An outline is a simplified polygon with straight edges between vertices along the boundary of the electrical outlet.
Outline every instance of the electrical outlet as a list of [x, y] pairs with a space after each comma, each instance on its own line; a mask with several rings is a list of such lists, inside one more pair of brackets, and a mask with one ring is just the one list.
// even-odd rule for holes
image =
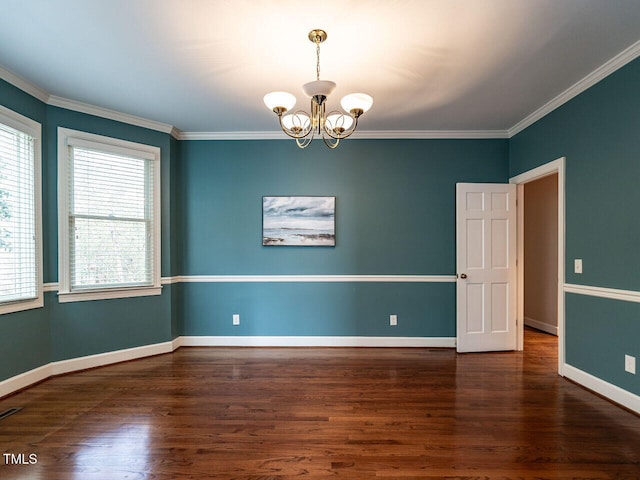
[[636, 374], [636, 360], [635, 356], [625, 355], [625, 371], [632, 374]]
[[397, 326], [397, 315], [390, 315], [389, 319], [390, 321], [390, 326]]
[[578, 274], [582, 274], [583, 272], [583, 266], [582, 259], [574, 259], [574, 273]]
[[233, 314], [233, 325], [239, 325], [240, 323], [240, 315], [238, 314]]

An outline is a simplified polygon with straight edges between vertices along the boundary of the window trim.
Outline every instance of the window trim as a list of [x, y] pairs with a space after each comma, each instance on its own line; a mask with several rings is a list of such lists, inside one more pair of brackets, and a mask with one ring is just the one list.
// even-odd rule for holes
[[25, 133], [33, 138], [34, 156], [34, 214], [36, 241], [35, 265], [36, 271], [36, 298], [0, 303], [0, 315], [38, 308], [42, 308], [44, 304], [43, 263], [42, 205], [42, 151], [41, 147], [42, 141], [42, 128], [41, 124], [12, 110], [0, 105], [0, 123]]
[[[158, 295], [162, 294], [161, 272], [161, 151], [158, 147], [70, 129], [58, 127], [58, 264], [59, 280], [58, 299], [60, 303]], [[69, 147], [71, 142], [74, 146], [83, 145], [100, 150], [121, 154], [128, 154], [154, 161], [153, 190], [154, 249], [152, 286], [137, 286], [89, 288], [78, 290], [71, 290], [69, 265], [70, 261], [69, 228]]]

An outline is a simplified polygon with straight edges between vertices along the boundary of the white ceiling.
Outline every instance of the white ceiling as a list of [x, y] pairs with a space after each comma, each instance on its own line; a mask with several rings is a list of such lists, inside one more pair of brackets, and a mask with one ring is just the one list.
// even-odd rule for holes
[[321, 47], [321, 78], [335, 81], [339, 85], [329, 101], [329, 108], [337, 108], [341, 95], [360, 90], [374, 97], [374, 107], [360, 120], [360, 130], [375, 131], [506, 131], [632, 45], [640, 40], [640, 0], [326, 0], [313, 2], [302, 0], [0, 0], [0, 66], [49, 94], [171, 125], [184, 132], [272, 132], [278, 130], [275, 115], [263, 105], [262, 96], [272, 90], [287, 90], [298, 96], [298, 108], [309, 108], [300, 90], [301, 84], [315, 79], [315, 47], [306, 37], [312, 28], [326, 29], [329, 38]]

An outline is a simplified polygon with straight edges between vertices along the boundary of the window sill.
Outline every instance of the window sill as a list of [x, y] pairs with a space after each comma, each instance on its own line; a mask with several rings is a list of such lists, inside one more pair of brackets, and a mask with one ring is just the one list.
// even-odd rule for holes
[[162, 286], [152, 287], [132, 287], [82, 291], [66, 292], [58, 292], [58, 299], [59, 303], [65, 303], [83, 301], [129, 298], [147, 296], [156, 296], [162, 294]]
[[11, 302], [0, 304], [0, 315], [18, 312], [28, 310], [40, 308], [44, 307], [44, 301], [42, 294], [38, 297], [33, 299]]

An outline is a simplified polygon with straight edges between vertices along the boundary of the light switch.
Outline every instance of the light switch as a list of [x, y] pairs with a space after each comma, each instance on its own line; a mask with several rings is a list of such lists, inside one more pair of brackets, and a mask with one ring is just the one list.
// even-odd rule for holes
[[581, 274], [583, 273], [583, 268], [582, 259], [574, 259], [574, 273]]

